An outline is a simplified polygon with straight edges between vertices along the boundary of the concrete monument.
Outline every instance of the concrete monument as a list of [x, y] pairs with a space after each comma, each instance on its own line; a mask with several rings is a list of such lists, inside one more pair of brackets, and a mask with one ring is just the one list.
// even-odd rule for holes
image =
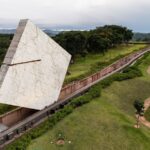
[[58, 99], [67, 70], [70, 61], [71, 55], [67, 52], [53, 40], [29, 20], [21, 20], [6, 55], [3, 63], [0, 70], [0, 103], [3, 103], [23, 107], [40, 110], [53, 103]]

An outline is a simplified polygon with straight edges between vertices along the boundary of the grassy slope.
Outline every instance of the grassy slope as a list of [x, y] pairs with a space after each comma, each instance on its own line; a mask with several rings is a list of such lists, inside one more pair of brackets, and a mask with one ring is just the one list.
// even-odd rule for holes
[[150, 106], [146, 111], [144, 115], [147, 120], [150, 121]]
[[[27, 150], [60, 150], [58, 149], [65, 150], [134, 150], [148, 150], [150, 149], [149, 145], [150, 141], [150, 130], [143, 126], [139, 129], [132, 128], [135, 122], [134, 113], [133, 102], [135, 99], [139, 99], [143, 100], [150, 96], [150, 76], [146, 72], [147, 67], [150, 65], [150, 55], [143, 63], [140, 67], [144, 74], [144, 77], [134, 79], [121, 82], [117, 82], [113, 83], [110, 87], [102, 91], [102, 96], [96, 99], [90, 103], [81, 107], [76, 109], [73, 113], [58, 123], [53, 129], [48, 131], [47, 133], [33, 141]], [[51, 144], [51, 141], [55, 142], [58, 136], [58, 133], [62, 133], [65, 137], [66, 144], [61, 147], [55, 144]], [[71, 145], [66, 141], [72, 140]]]
[[99, 62], [103, 62], [108, 61], [120, 55], [122, 55], [130, 53], [133, 51], [137, 50], [146, 46], [144, 44], [138, 45], [138, 44], [136, 45], [129, 45], [127, 46], [123, 45], [116, 47], [118, 48], [113, 48], [108, 51], [105, 55], [101, 54], [89, 54], [85, 57], [87, 58], [83, 58], [81, 57], [77, 58], [75, 64], [70, 65], [69, 70], [71, 73], [71, 75], [67, 76], [66, 79], [77, 77], [89, 71], [91, 66], [96, 63]]
[[[107, 52], [105, 56], [104, 56], [101, 54], [95, 55], [97, 54], [89, 54], [86, 58], [82, 58], [80, 57], [76, 59], [76, 63], [70, 66], [69, 70], [71, 73], [71, 75], [67, 76], [67, 78], [66, 79], [79, 76], [80, 75], [85, 73], [90, 70], [90, 66], [96, 63], [97, 62], [102, 61], [109, 61], [109, 60], [114, 58], [120, 55], [127, 54], [133, 51], [137, 50], [146, 46], [147, 45], [142, 44], [140, 45], [135, 45], [123, 46], [119, 46], [116, 48], [112, 49]], [[0, 115], [13, 109], [16, 108], [16, 107], [8, 105], [2, 104], [0, 104]], [[0, 63], [4, 56], [5, 52], [7, 48], [3, 49], [0, 46]], [[0, 38], [0, 41], [5, 40], [3, 41], [8, 41], [8, 39], [4, 37], [4, 39], [2, 38]]]

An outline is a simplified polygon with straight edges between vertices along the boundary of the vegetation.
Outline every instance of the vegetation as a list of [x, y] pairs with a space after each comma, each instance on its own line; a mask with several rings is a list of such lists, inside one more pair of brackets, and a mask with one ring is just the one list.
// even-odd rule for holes
[[0, 104], [0, 115], [4, 114], [4, 113], [12, 110], [16, 108], [15, 106], [8, 105], [4, 104]]
[[144, 116], [146, 119], [146, 120], [150, 121], [150, 107], [149, 107], [144, 114]]
[[100, 53], [104, 53], [103, 54], [110, 48], [114, 47], [119, 44], [125, 43], [129, 43], [127, 42], [132, 39], [133, 34], [131, 30], [130, 30], [125, 27], [114, 25], [107, 25], [105, 26], [96, 28], [96, 29], [89, 31], [76, 31], [62, 32], [54, 37], [54, 39], [72, 55], [73, 60], [74, 62], [75, 56], [80, 55], [84, 57], [85, 57], [88, 52]]
[[140, 41], [146, 42], [150, 42], [150, 33], [134, 33], [132, 40], [135, 41], [139, 41], [142, 42]]
[[65, 80], [65, 84], [69, 83], [69, 82], [82, 79], [87, 76], [98, 71], [104, 67], [112, 63], [120, 58], [124, 57], [124, 56], [129, 54], [133, 52], [141, 49], [147, 46], [144, 44], [139, 44], [137, 45], [122, 45], [118, 46], [115, 48], [109, 49], [109, 50], [105, 55], [101, 54], [96, 54], [90, 53], [84, 58], [79, 56], [77, 58], [76, 56], [76, 60], [74, 64], [70, 64], [69, 69], [70, 75], [67, 75]]
[[144, 103], [138, 100], [135, 100], [133, 106], [134, 104], [135, 110], [136, 108], [137, 122], [136, 126], [138, 129], [139, 125], [139, 117], [143, 115], [144, 113]]
[[[150, 78], [146, 74], [146, 69], [150, 64], [150, 55], [146, 56], [136, 64], [142, 72], [144, 76], [120, 82], [115, 82], [110, 86], [102, 90], [101, 96], [94, 99], [89, 103], [75, 110], [68, 116], [55, 125], [55, 127], [50, 130], [37, 139], [33, 140], [28, 149], [29, 150], [41, 149], [46, 150], [53, 150], [64, 149], [62, 150], [71, 149], [89, 150], [93, 149], [98, 150], [98, 149], [117, 150], [127, 150], [125, 149], [131, 150], [133, 149], [138, 150], [142, 150], [149, 149], [150, 136], [150, 132], [148, 128], [144, 127], [140, 129], [135, 129], [133, 126], [135, 122], [135, 113], [132, 105], [135, 99], [140, 99], [143, 101], [149, 96], [150, 90]], [[63, 133], [65, 142], [63, 146], [59, 147], [56, 143], [57, 138], [55, 137], [59, 133]], [[71, 140], [71, 144], [67, 142]]]
[[[122, 56], [119, 56], [117, 51], [115, 52], [114, 53], [114, 49], [108, 51], [108, 49], [108, 48], [113, 47], [124, 42], [128, 42], [129, 38], [126, 34], [128, 33], [121, 34], [123, 33], [119, 30], [113, 27], [106, 26], [101, 29], [102, 28], [97, 28], [97, 29], [88, 33], [87, 32], [79, 33], [76, 32], [66, 33], [69, 34], [68, 38], [64, 37], [68, 40], [66, 44], [76, 61], [80, 60], [84, 61], [83, 58], [90, 56], [95, 56], [97, 55], [97, 59], [93, 58], [93, 59], [88, 60], [85, 64], [83, 71], [86, 71], [81, 75], [87, 75], [96, 71], [111, 63], [117, 59], [121, 57], [122, 57], [128, 53], [132, 52], [133, 50], [137, 50], [134, 46], [134, 49], [132, 46], [128, 46], [130, 50], [120, 51], [120, 49], [118, 50], [121, 55], [122, 53]], [[54, 114], [50, 119], [46, 121], [37, 128], [32, 130], [33, 131], [29, 133], [24, 136], [15, 142], [11, 146], [6, 148], [13, 150], [14, 149], [22, 150], [26, 148], [32, 140], [40, 136], [44, 133], [49, 129], [52, 129], [57, 122], [61, 120], [66, 116], [72, 113], [74, 109], [86, 103], [88, 103], [92, 100], [101, 96], [101, 89], [108, 87], [109, 85], [115, 81], [120, 81], [137, 77], [142, 75], [140, 70], [135, 66], [128, 69], [121, 73], [118, 73], [108, 78], [100, 83], [101, 84], [96, 85], [90, 89], [87, 93], [79, 97], [72, 100], [70, 104], [66, 106], [61, 110]], [[90, 36], [93, 36], [94, 34], [98, 43], [97, 44], [98, 48], [94, 47], [96, 48], [91, 49], [91, 46], [94, 46], [90, 40]], [[7, 43], [4, 48], [0, 48], [3, 50], [1, 57], [2, 58], [3, 58], [6, 51]], [[6, 106], [7, 110], [11, 109], [10, 106]], [[91, 62], [91, 66], [90, 68], [88, 61]], [[138, 49], [144, 46], [139, 45]], [[82, 58], [77, 56], [79, 55], [78, 54], [82, 56]], [[78, 76], [77, 75], [74, 79], [78, 79], [76, 77], [80, 77]], [[96, 53], [101, 53], [99, 54], [92, 54], [96, 52]], [[100, 58], [101, 58], [101, 62], [98, 62]], [[72, 66], [75, 66], [74, 63], [71, 67], [73, 68]], [[111, 32], [111, 35], [107, 34]], [[98, 39], [102, 40], [98, 42]], [[73, 43], [70, 46], [69, 43]], [[106, 60], [107, 56], [108, 58], [106, 62]], [[105, 30], [105, 32], [101, 31]], [[113, 36], [115, 33], [115, 37]], [[100, 47], [100, 51], [98, 51], [99, 49]], [[76, 44], [76, 47], [72, 47], [75, 46]], [[131, 33], [131, 31], [128, 32]], [[66, 138], [66, 136], [63, 137]], [[107, 50], [108, 52], [106, 53]], [[89, 54], [86, 53], [91, 53]], [[102, 55], [105, 54], [104, 56]]]
[[[94, 72], [95, 71], [99, 70], [110, 63], [111, 63], [117, 59], [119, 59], [121, 56], [118, 55], [122, 55], [130, 53], [135, 50], [139, 50], [141, 48], [145, 47], [145, 45], [137, 45], [139, 46], [134, 45], [130, 46], [132, 45], [125, 46], [121, 45], [123, 46], [119, 46], [116, 48], [110, 49], [104, 56], [101, 54], [95, 55], [97, 54], [91, 54], [89, 53], [86, 57], [86, 58], [81, 57], [77, 57], [76, 60], [76, 62], [70, 66], [69, 70], [71, 73], [72, 74], [66, 77], [65, 83], [68, 83], [74, 80], [76, 80], [81, 79]], [[13, 35], [0, 35], [0, 64], [1, 64], [3, 60], [10, 43], [12, 39]], [[0, 114], [4, 114], [4, 113], [16, 108], [16, 107], [8, 105], [2, 104], [0, 104]], [[108, 60], [112, 59], [111, 60], [111, 61]], [[96, 68], [97, 65], [97, 70]]]
[[[107, 83], [111, 83], [114, 81], [119, 81], [133, 78], [142, 75], [140, 69], [139, 71], [138, 67], [140, 63], [136, 63], [135, 66], [128, 69], [126, 69], [121, 73], [116, 73], [116, 74], [109, 77], [91, 88], [90, 89], [88, 92], [81, 96], [73, 99], [69, 104], [59, 111], [57, 112], [51, 117], [46, 121], [40, 125], [40, 126], [35, 129], [34, 129], [29, 133], [24, 136], [18, 140], [16, 141], [11, 145], [6, 148], [7, 149], [15, 150], [18, 149], [22, 150], [26, 148], [31, 141], [32, 140], [42, 135], [42, 134], [47, 132], [47, 130], [52, 128], [57, 122], [62, 120], [64, 117], [73, 112], [73, 108], [74, 109], [84, 104], [88, 103], [96, 98], [100, 97], [101, 95], [101, 88], [105, 88], [109, 86], [111, 84], [105, 84]], [[77, 122], [76, 122], [77, 124], [79, 123]], [[101, 113], [103, 114], [102, 111]], [[31, 149], [33, 149], [32, 147]]]
[[[1, 65], [5, 55], [10, 43], [13, 36], [14, 35], [10, 35], [0, 34], [0, 65]], [[0, 104], [0, 115], [2, 115], [2, 114], [15, 108], [16, 108], [16, 107], [8, 105], [2, 104]]]
[[137, 115], [142, 116], [144, 112], [144, 103], [138, 100], [135, 100], [133, 106], [134, 104], [134, 106], [136, 110], [136, 114], [139, 114]]
[[0, 66], [3, 60], [7, 50], [11, 41], [12, 37], [12, 35], [10, 35], [0, 34]]

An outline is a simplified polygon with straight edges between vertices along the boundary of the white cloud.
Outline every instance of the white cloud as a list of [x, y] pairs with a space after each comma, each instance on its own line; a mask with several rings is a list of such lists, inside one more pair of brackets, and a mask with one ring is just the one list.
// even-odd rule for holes
[[139, 30], [143, 29], [148, 30], [148, 26], [150, 26], [150, 22], [148, 19], [150, 15], [150, 0], [144, 0], [140, 1], [138, 0], [0, 0], [0, 25], [4, 22], [13, 22], [17, 23], [20, 18], [28, 18], [34, 21], [39, 24], [48, 24], [49, 26], [62, 25], [76, 25], [74, 26], [81, 25], [99, 25], [108, 23], [111, 24], [120, 24], [127, 25], [135, 30]]

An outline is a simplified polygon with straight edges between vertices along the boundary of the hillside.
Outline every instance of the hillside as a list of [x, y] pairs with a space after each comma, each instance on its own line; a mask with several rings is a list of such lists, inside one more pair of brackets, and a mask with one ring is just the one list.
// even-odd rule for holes
[[70, 75], [67, 75], [65, 81], [65, 83], [72, 81], [79, 79], [78, 80], [86, 76], [88, 75], [86, 74], [92, 74], [90, 73], [89, 73], [97, 64], [98, 70], [105, 65], [109, 65], [105, 63], [107, 63], [111, 62], [111, 63], [116, 59], [120, 59], [118, 58], [128, 54], [134, 52], [132, 51], [140, 50], [140, 49], [145, 47], [147, 45], [143, 44], [139, 44], [137, 45], [120, 45], [114, 48], [108, 49], [104, 56], [102, 53], [88, 53], [86, 57], [82, 57], [80, 56], [76, 58], [75, 63], [70, 65], [69, 68]]
[[150, 33], [134, 33], [132, 40], [135, 41], [150, 41]]
[[[92, 150], [90, 149], [99, 150], [134, 150], [149, 150], [150, 134], [150, 130], [143, 126], [139, 129], [135, 129], [133, 126], [135, 123], [135, 111], [133, 105], [133, 101], [137, 99], [144, 100], [150, 96], [150, 77], [147, 73], [147, 69], [150, 64], [150, 54], [142, 63], [140, 66], [140, 70], [143, 72], [143, 76], [138, 78], [133, 79], [120, 82], [115, 82], [109, 87], [103, 90], [102, 91], [102, 96], [93, 100], [92, 102], [76, 109], [76, 110], [64, 119], [58, 123], [57, 123], [55, 127], [42, 136], [33, 141], [28, 148], [28, 150], [82, 150]], [[60, 133], [62, 134], [65, 140], [65, 144], [62, 146], [57, 145], [56, 141]]]
[[[16, 29], [7, 29], [3, 28], [5, 29], [0, 29], [0, 34], [6, 34], [4, 35], [10, 34], [14, 34], [16, 31]], [[43, 29], [44, 32], [51, 36], [54, 36], [58, 34], [59, 33], [61, 32], [59, 31], [58, 31], [47, 29]]]

